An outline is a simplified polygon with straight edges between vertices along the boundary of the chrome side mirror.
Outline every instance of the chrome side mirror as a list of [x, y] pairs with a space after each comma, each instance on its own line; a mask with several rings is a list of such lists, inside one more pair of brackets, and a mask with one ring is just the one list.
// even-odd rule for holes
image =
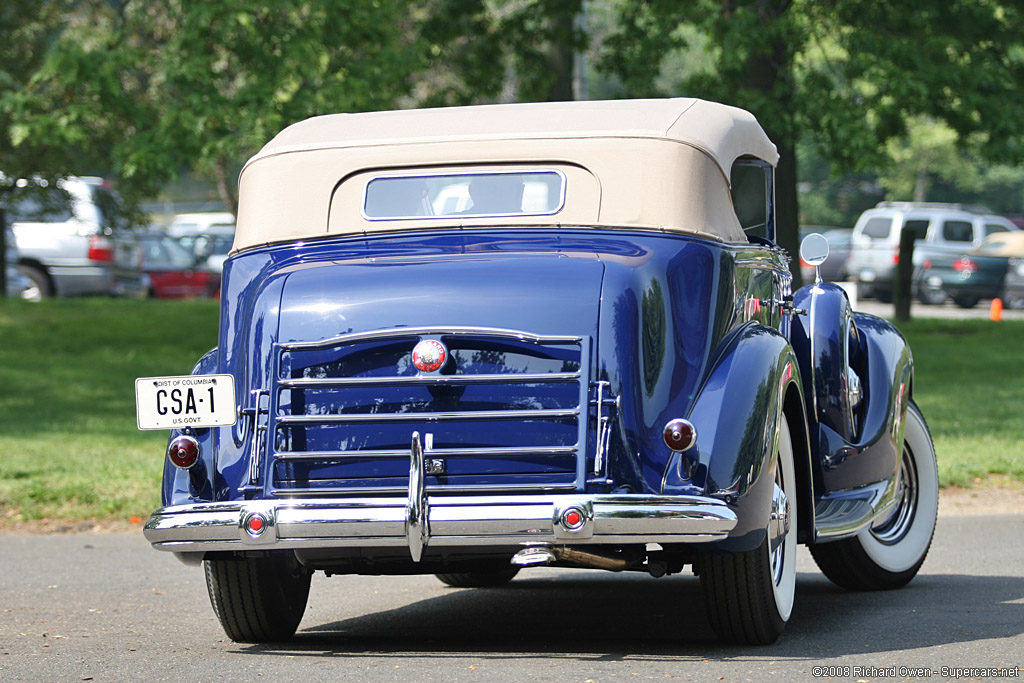
[[818, 233], [813, 233], [806, 236], [801, 243], [800, 248], [800, 258], [806, 263], [815, 268], [815, 284], [820, 284], [821, 280], [819, 267], [828, 258], [829, 252], [829, 245], [827, 239], [822, 235]]

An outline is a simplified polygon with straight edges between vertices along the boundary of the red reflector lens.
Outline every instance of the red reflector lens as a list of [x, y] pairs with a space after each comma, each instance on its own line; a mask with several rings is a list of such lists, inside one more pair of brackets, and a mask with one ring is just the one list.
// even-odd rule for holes
[[188, 469], [194, 466], [199, 459], [200, 451], [199, 443], [194, 438], [187, 436], [178, 436], [169, 443], [167, 450], [167, 456], [173, 465], [182, 469]]
[[252, 531], [257, 532], [261, 531], [263, 527], [263, 520], [257, 516], [253, 516], [249, 521], [249, 527]]
[[686, 420], [682, 419], [676, 419], [667, 423], [664, 429], [663, 436], [665, 443], [671, 450], [679, 452], [688, 450], [696, 443], [696, 434], [694, 426]]
[[570, 526], [575, 526], [580, 523], [582, 518], [579, 512], [574, 510], [570, 510], [565, 516], [566, 523]]

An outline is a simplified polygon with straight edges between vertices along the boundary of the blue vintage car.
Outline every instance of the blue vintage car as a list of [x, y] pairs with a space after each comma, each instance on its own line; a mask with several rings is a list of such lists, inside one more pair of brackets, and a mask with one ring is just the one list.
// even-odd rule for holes
[[917, 573], [930, 546], [937, 508], [936, 459], [927, 427], [915, 403], [912, 353], [896, 328], [881, 319], [853, 312], [841, 288], [821, 282], [791, 292], [790, 256], [775, 244], [773, 175], [778, 153], [752, 115], [734, 108], [695, 99], [509, 105], [321, 116], [287, 127], [242, 169], [235, 249], [225, 265], [219, 342], [187, 376], [140, 379], [136, 385], [140, 428], [170, 428], [162, 501], [143, 533], [154, 547], [204, 567], [213, 607], [228, 636], [240, 642], [291, 638], [302, 619], [312, 574], [433, 574], [452, 587], [498, 586], [534, 565], [646, 572], [657, 577], [690, 569], [699, 576], [711, 624], [725, 642], [770, 643], [780, 635], [794, 607], [796, 543], [808, 544], [825, 575], [850, 589], [902, 587]]

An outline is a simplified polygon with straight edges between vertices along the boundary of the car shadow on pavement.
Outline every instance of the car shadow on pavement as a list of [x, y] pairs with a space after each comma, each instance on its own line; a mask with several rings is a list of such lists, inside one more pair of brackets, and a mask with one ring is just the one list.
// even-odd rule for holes
[[846, 655], [905, 650], [1015, 636], [1024, 632], [1024, 577], [921, 575], [903, 590], [853, 593], [836, 587], [818, 573], [799, 573], [794, 615], [778, 642], [766, 648], [719, 645], [704, 615], [703, 600], [698, 579], [687, 575], [656, 579], [641, 575], [621, 576], [594, 574], [576, 577], [570, 572], [556, 577], [533, 579], [523, 575], [504, 587], [488, 589], [445, 589], [445, 593], [382, 612], [317, 624], [305, 623], [292, 642], [274, 645], [238, 646], [241, 653], [299, 656], [375, 656], [383, 654], [412, 658], [461, 656], [468, 653], [491, 658], [574, 658], [591, 661], [641, 657], [647, 660], [718, 659], [754, 656], [814, 661]]

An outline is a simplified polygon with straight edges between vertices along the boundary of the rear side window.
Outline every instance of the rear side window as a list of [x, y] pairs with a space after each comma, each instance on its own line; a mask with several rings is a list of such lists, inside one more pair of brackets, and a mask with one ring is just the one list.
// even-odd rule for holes
[[772, 200], [773, 166], [758, 159], [741, 158], [734, 163], [731, 172], [731, 195], [735, 212], [742, 228], [749, 237], [756, 237], [770, 240], [774, 238], [772, 221], [773, 211]]
[[998, 224], [985, 224], [984, 229], [985, 236], [997, 233], [1004, 232], [1008, 232], [1009, 230], [1006, 226]]
[[876, 217], [868, 220], [865, 225], [863, 231], [863, 235], [872, 239], [887, 239], [890, 233], [893, 220], [889, 217]]
[[914, 219], [905, 221], [904, 228], [910, 229], [913, 233], [916, 240], [925, 240], [926, 238], [929, 225], [929, 221], [921, 219]]
[[58, 223], [69, 221], [73, 217], [71, 199], [67, 192], [53, 185], [45, 186], [34, 184], [18, 186], [8, 191], [10, 196], [4, 200], [9, 222], [35, 222]]
[[942, 236], [944, 241], [951, 242], [964, 242], [968, 243], [973, 242], [973, 226], [971, 222], [954, 220], [944, 222], [942, 230]]

